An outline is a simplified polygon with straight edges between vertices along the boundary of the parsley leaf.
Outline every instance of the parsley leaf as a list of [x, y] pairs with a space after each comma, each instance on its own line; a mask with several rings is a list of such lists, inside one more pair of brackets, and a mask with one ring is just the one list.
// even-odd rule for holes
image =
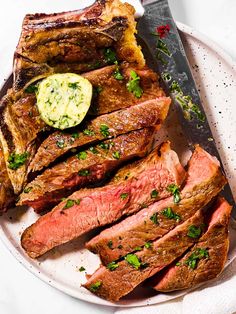
[[78, 82], [69, 82], [68, 84], [68, 88], [69, 87], [73, 89], [77, 89], [78, 87]]
[[104, 137], [108, 137], [110, 135], [109, 128], [107, 125], [103, 124], [101, 124], [100, 127], [100, 132]]
[[95, 135], [94, 131], [89, 129], [84, 129], [86, 130], [83, 130], [84, 135], [92, 136]]
[[108, 150], [110, 147], [111, 146], [107, 143], [102, 143], [98, 144], [99, 147], [105, 150]]
[[209, 254], [207, 250], [205, 249], [198, 248], [193, 252], [185, 262], [185, 264], [191, 268], [191, 269], [195, 269], [197, 266], [198, 261], [204, 258], [209, 258]]
[[188, 228], [188, 231], [187, 236], [189, 236], [191, 238], [199, 238], [202, 232], [202, 231], [201, 227], [196, 226], [192, 225]]
[[57, 147], [62, 148], [66, 147], [65, 146], [65, 140], [63, 139], [58, 139], [56, 143]]
[[10, 154], [9, 158], [8, 159], [8, 168], [14, 170], [16, 170], [21, 167], [25, 163], [27, 159], [29, 154], [26, 151], [25, 153], [19, 154], [14, 153]]
[[84, 170], [80, 170], [78, 173], [79, 176], [85, 176], [83, 177], [88, 176], [92, 173], [89, 172], [91, 171], [86, 169]]
[[90, 147], [89, 150], [94, 154], [98, 154], [98, 150], [94, 147]]
[[102, 283], [101, 281], [98, 281], [96, 282], [90, 286], [89, 290], [92, 292], [95, 292], [101, 287]]
[[119, 267], [119, 264], [113, 261], [114, 262], [109, 263], [107, 266], [108, 269], [112, 271], [113, 271]]
[[150, 219], [154, 224], [158, 225], [158, 220], [157, 213], [154, 213], [150, 218]]
[[76, 201], [75, 203], [75, 200], [69, 199], [66, 201], [65, 207], [64, 205], [63, 209], [67, 209], [70, 208], [75, 205]]
[[25, 187], [23, 191], [24, 193], [28, 193], [34, 188], [32, 187], [27, 187], [26, 188]]
[[155, 188], [151, 193], [151, 198], [157, 198], [158, 196], [158, 192]]
[[181, 201], [179, 188], [178, 186], [174, 184], [170, 184], [167, 188], [167, 191], [171, 192], [174, 197], [174, 203], [179, 203], [180, 199]]
[[150, 249], [152, 247], [152, 243], [151, 242], [147, 242], [144, 244], [145, 248]]
[[141, 267], [141, 263], [139, 259], [136, 254], [127, 254], [125, 257], [125, 259], [130, 265], [136, 269], [139, 269]]
[[27, 93], [36, 93], [38, 90], [38, 86], [33, 84], [32, 84], [28, 86], [24, 91]]
[[116, 159], [120, 159], [120, 152], [119, 151], [116, 151], [113, 153], [113, 157]]
[[127, 193], [122, 193], [120, 196], [121, 199], [124, 200], [130, 195]]
[[83, 152], [80, 152], [76, 155], [78, 159], [83, 160], [85, 160], [87, 157], [87, 153], [85, 151], [81, 151]]
[[123, 80], [124, 78], [124, 77], [120, 71], [119, 69], [118, 62], [114, 62], [118, 65], [117, 66], [113, 74], [114, 78], [118, 80]]
[[141, 251], [142, 249], [142, 247], [138, 246], [134, 248], [134, 251]]
[[143, 92], [142, 88], [140, 86], [140, 78], [135, 71], [131, 70], [130, 75], [131, 77], [129, 81], [126, 85], [129, 92], [133, 93], [135, 97], [140, 98], [142, 96]]
[[111, 48], [105, 48], [104, 51], [104, 55], [105, 59], [108, 64], [114, 64], [116, 61], [117, 63], [117, 59], [115, 51]]
[[170, 219], [173, 219], [177, 221], [178, 223], [181, 219], [180, 215], [177, 214], [173, 212], [172, 208], [170, 207], [166, 208], [162, 211], [162, 214], [166, 217]]

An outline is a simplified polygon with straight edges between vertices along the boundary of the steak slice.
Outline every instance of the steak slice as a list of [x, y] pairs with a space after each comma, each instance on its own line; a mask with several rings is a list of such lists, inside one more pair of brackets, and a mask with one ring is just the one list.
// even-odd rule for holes
[[[154, 188], [159, 191], [157, 199], [168, 197], [170, 193], [166, 188], [171, 184], [180, 185], [184, 179], [185, 175], [185, 171], [180, 164], [176, 153], [170, 149], [170, 144], [167, 142], [155, 150], [142, 160], [130, 167], [124, 179], [114, 182], [102, 187], [91, 189], [86, 189], [78, 191], [71, 195], [69, 199], [64, 200], [49, 213], [40, 218], [32, 225], [25, 230], [22, 236], [21, 242], [22, 246], [30, 257], [37, 257], [45, 253], [54, 247], [72, 240], [93, 229], [113, 222], [124, 216], [140, 210], [144, 206], [153, 203], [156, 199], [151, 198], [151, 192]], [[67, 208], [68, 201], [71, 206]]]
[[225, 199], [219, 197], [214, 207], [213, 213], [207, 231], [191, 249], [191, 250], [176, 262], [149, 280], [148, 284], [158, 291], [167, 292], [184, 289], [191, 288], [199, 284], [217, 277], [223, 270], [227, 257], [229, 246], [229, 238], [228, 231], [230, 214], [232, 208]]
[[[134, 131], [128, 134], [122, 135], [116, 138], [112, 141], [108, 140], [96, 146], [88, 148], [87, 150], [80, 153], [69, 158], [64, 162], [59, 163], [53, 167], [46, 170], [27, 185], [20, 197], [18, 205], [28, 205], [33, 207], [38, 212], [51, 208], [54, 205], [60, 202], [62, 197], [68, 196], [74, 191], [83, 186], [100, 181], [103, 179], [108, 172], [118, 167], [123, 162], [131, 159], [135, 157], [143, 157], [149, 152], [153, 141], [154, 132], [154, 128], [146, 128], [138, 131]], [[78, 175], [80, 173], [83, 175]]]
[[[36, 150], [35, 141], [39, 132], [45, 128], [45, 124], [39, 117], [37, 109], [35, 105], [35, 97], [31, 95], [25, 95], [21, 98], [15, 101], [13, 92], [9, 91], [1, 100], [0, 105], [0, 111], [1, 115], [0, 124], [0, 140], [1, 140], [4, 157], [6, 163], [8, 175], [16, 194], [20, 192], [24, 184], [26, 179], [27, 167], [35, 153]], [[17, 155], [20, 158], [24, 156], [23, 160], [25, 161], [20, 164], [11, 164], [10, 161], [15, 161]]]
[[134, 130], [140, 129], [145, 127], [149, 127], [162, 124], [168, 114], [169, 106], [171, 102], [170, 98], [164, 97], [156, 99], [150, 100], [135, 106], [108, 114], [100, 116], [89, 122], [82, 128], [80, 127], [75, 129], [72, 133], [57, 131], [48, 136], [48, 138], [41, 144], [30, 166], [31, 171], [38, 171], [47, 166], [56, 159], [73, 148], [78, 147], [108, 138], [114, 137], [120, 134], [124, 134]]
[[[177, 225], [190, 218], [196, 211], [205, 206], [218, 194], [225, 184], [226, 180], [220, 169], [219, 162], [205, 151], [201, 147], [197, 146], [189, 162], [186, 182], [180, 194], [181, 199], [179, 203], [175, 203], [172, 196], [166, 199], [155, 203], [133, 215], [123, 220], [119, 223], [103, 231], [97, 236], [89, 241], [85, 246], [91, 251], [99, 254], [102, 261], [105, 265], [120, 258], [130, 252], [137, 250], [147, 242], [161, 237], [172, 229]], [[112, 246], [108, 246], [107, 243], [112, 243]]]
[[116, 51], [118, 58], [132, 63], [136, 63], [139, 67], [143, 67], [145, 63], [140, 47], [137, 45], [135, 37], [136, 29], [136, 23], [134, 19], [134, 8], [130, 5], [126, 3], [124, 4], [118, 0], [97, 0], [93, 5], [83, 10], [79, 10], [68, 12], [49, 14], [35, 14], [26, 15], [22, 27], [22, 31], [19, 42], [16, 49], [14, 61], [14, 90], [18, 91], [34, 81], [54, 73], [70, 72], [79, 73], [103, 66], [113, 61], [112, 57], [107, 56], [106, 48], [112, 48]]
[[110, 301], [117, 301], [122, 297], [126, 295], [142, 282], [155, 274], [173, 262], [176, 258], [180, 256], [199, 239], [188, 236], [189, 230], [192, 226], [200, 228], [204, 221], [204, 217], [201, 210], [194, 214], [194, 216], [165, 235], [160, 239], [153, 242], [149, 248], [145, 248], [135, 254], [128, 254], [125, 259], [115, 264], [115, 268], [110, 264], [108, 268], [102, 266], [92, 275], [84, 286], [86, 288], [100, 297]]

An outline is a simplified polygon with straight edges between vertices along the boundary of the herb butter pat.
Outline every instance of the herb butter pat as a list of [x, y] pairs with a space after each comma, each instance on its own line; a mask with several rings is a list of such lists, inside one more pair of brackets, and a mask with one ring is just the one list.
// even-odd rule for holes
[[92, 97], [92, 85], [88, 80], [79, 75], [71, 73], [67, 73], [63, 74], [54, 74], [41, 81], [38, 86], [38, 91], [36, 92], [37, 102], [37, 106], [41, 117], [45, 122], [47, 124], [55, 128], [61, 129], [61, 130], [76, 126], [83, 120], [90, 106]]

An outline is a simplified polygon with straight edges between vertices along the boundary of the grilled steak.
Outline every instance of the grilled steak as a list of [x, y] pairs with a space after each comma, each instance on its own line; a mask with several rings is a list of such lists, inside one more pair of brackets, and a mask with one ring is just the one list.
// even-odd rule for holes
[[8, 209], [8, 208], [14, 204], [14, 200], [15, 200], [13, 189], [10, 179], [9, 179], [4, 158], [1, 146], [0, 144], [0, 215]]
[[34, 105], [35, 99], [33, 95], [25, 95], [15, 102], [13, 94], [10, 92], [5, 96], [3, 97], [0, 104], [0, 109], [1, 116], [0, 123], [0, 138], [2, 145], [4, 157], [5, 161], [6, 161], [8, 174], [13, 187], [16, 194], [20, 192], [24, 183], [26, 178], [27, 166], [31, 160], [35, 153], [36, 148], [35, 144], [35, 140], [39, 132], [44, 129], [45, 125], [43, 121], [39, 117], [37, 109]]
[[[81, 190], [74, 193], [69, 198], [63, 201], [49, 213], [40, 218], [36, 223], [26, 229], [22, 236], [21, 242], [28, 255], [34, 258], [43, 254], [54, 247], [67, 242], [97, 227], [102, 226], [115, 221], [126, 214], [130, 214], [153, 202], [157, 199], [167, 197], [171, 194], [166, 188], [171, 184], [175, 184], [180, 185], [185, 176], [184, 170], [180, 164], [176, 153], [170, 149], [170, 143], [165, 143], [160, 148], [156, 148], [152, 153], [129, 169], [124, 179], [99, 188]], [[154, 200], [149, 193], [155, 189], [159, 191], [158, 195]], [[72, 206], [67, 208], [68, 201]]]
[[115, 264], [110, 264], [108, 268], [102, 266], [92, 275], [84, 286], [86, 288], [97, 295], [110, 301], [117, 301], [122, 297], [126, 295], [142, 282], [173, 262], [176, 258], [180, 256], [198, 240], [195, 238], [188, 236], [190, 228], [193, 226], [200, 229], [204, 221], [204, 217], [202, 211], [198, 211], [194, 216], [165, 235], [160, 239], [153, 242], [149, 248], [145, 248], [135, 254], [128, 254], [125, 259]]
[[[221, 172], [219, 162], [198, 146], [195, 150], [189, 162], [186, 183], [180, 195], [181, 200], [178, 204], [173, 201], [173, 197], [157, 202], [139, 212], [135, 215], [129, 217], [117, 224], [105, 230], [87, 243], [86, 247], [92, 251], [99, 254], [103, 263], [106, 264], [118, 259], [130, 252], [134, 251], [144, 245], [148, 241], [157, 239], [167, 233], [177, 225], [190, 218], [195, 212], [209, 203], [213, 197], [217, 195], [226, 183], [226, 179]], [[108, 241], [112, 243], [112, 247], [107, 246]]]
[[[61, 198], [69, 195], [80, 187], [99, 181], [104, 178], [107, 173], [117, 167], [123, 162], [137, 156], [142, 157], [148, 152], [153, 141], [153, 128], [148, 128], [122, 135], [116, 138], [112, 141], [108, 140], [96, 146], [90, 148], [62, 162], [47, 170], [41, 175], [27, 185], [20, 197], [19, 205], [28, 205], [33, 207], [38, 212], [47, 209], [60, 202]], [[78, 175], [79, 172], [85, 175]]]
[[14, 68], [14, 91], [20, 90], [33, 81], [51, 74], [56, 73], [68, 72], [79, 73], [87, 71], [93, 68], [101, 67], [113, 61], [112, 57], [108, 54], [107, 48], [113, 48], [116, 52], [120, 60], [125, 60], [129, 62], [133, 62], [142, 67], [145, 63], [141, 50], [137, 45], [135, 37], [136, 29], [136, 23], [134, 19], [134, 9], [131, 5], [122, 3], [118, 0], [97, 0], [91, 7], [81, 10], [63, 13], [26, 15], [23, 23], [21, 36], [15, 53]]
[[[158, 75], [146, 66], [141, 69], [130, 64], [126, 63], [123, 63], [118, 67], [114, 65], [109, 66], [82, 74], [82, 76], [88, 79], [93, 86], [95, 91], [91, 108], [89, 113], [95, 115], [99, 115], [111, 112], [120, 109], [132, 106], [151, 99], [165, 96], [163, 89], [159, 86]], [[127, 84], [130, 78], [130, 74], [132, 70], [135, 71], [140, 78], [140, 85], [144, 93], [138, 98], [132, 93], [128, 91]], [[118, 68], [123, 79], [116, 79], [115, 75]]]
[[226, 262], [229, 245], [229, 237], [228, 232], [229, 220], [232, 207], [223, 198], [219, 198], [216, 203], [208, 228], [207, 232], [200, 238], [198, 243], [193, 246], [189, 252], [176, 262], [165, 270], [151, 279], [148, 284], [158, 291], [165, 292], [190, 288], [208, 280], [212, 279], [218, 276], [222, 271]]
[[150, 100], [135, 106], [108, 114], [100, 116], [89, 122], [83, 127], [76, 128], [73, 132], [68, 133], [59, 131], [53, 133], [41, 144], [30, 166], [31, 171], [37, 171], [48, 165], [53, 161], [71, 149], [76, 147], [80, 147], [86, 144], [90, 144], [103, 139], [112, 137], [145, 127], [160, 125], [165, 119], [168, 113], [169, 107], [171, 101], [170, 98], [164, 97], [156, 99]]

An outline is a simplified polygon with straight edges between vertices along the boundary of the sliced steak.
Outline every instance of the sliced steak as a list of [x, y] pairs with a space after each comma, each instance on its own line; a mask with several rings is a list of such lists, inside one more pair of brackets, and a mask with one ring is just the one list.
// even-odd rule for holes
[[199, 284], [217, 277], [223, 270], [227, 257], [229, 246], [229, 236], [228, 234], [229, 220], [232, 207], [223, 198], [219, 198], [216, 203], [213, 212], [207, 231], [191, 249], [182, 258], [178, 259], [175, 263], [149, 280], [148, 285], [152, 286], [156, 291], [167, 292], [184, 289], [191, 288]]
[[140, 47], [137, 45], [135, 37], [136, 29], [136, 23], [134, 19], [134, 8], [130, 5], [126, 3], [124, 4], [118, 0], [98, 0], [90, 7], [83, 10], [50, 14], [35, 14], [26, 15], [22, 27], [22, 31], [19, 42], [16, 49], [14, 61], [14, 90], [20, 90], [33, 81], [54, 73], [70, 72], [77, 73], [88, 71], [89, 69], [101, 67], [113, 61], [112, 57], [106, 54], [106, 48], [113, 48], [116, 52], [120, 60], [125, 60], [143, 67], [145, 63]]
[[45, 128], [45, 124], [39, 117], [37, 109], [35, 105], [35, 97], [31, 95], [23, 95], [23, 97], [15, 101], [13, 93], [10, 92], [2, 98], [0, 105], [0, 111], [1, 115], [0, 124], [0, 138], [2, 145], [4, 157], [6, 164], [9, 177], [15, 192], [17, 194], [21, 191], [26, 179], [27, 167], [34, 155], [36, 150], [35, 141], [39, 132]]
[[[171, 184], [180, 185], [184, 179], [185, 175], [185, 171], [180, 164], [176, 153], [170, 149], [170, 143], [164, 143], [161, 147], [156, 149], [141, 161], [130, 167], [125, 178], [99, 188], [81, 190], [74, 193], [67, 199], [63, 201], [49, 213], [38, 219], [38, 221], [24, 231], [21, 241], [23, 247], [29, 256], [34, 258], [43, 254], [54, 247], [67, 242], [97, 227], [105, 225], [113, 222], [124, 216], [140, 210], [142, 207], [152, 203], [157, 199], [168, 197], [170, 193], [166, 188]], [[150, 194], [155, 188], [159, 193], [155, 200]], [[71, 206], [68, 209], [68, 202]]]
[[70, 133], [58, 131], [53, 133], [41, 144], [30, 166], [31, 171], [37, 171], [48, 165], [56, 159], [73, 148], [82, 146], [86, 144], [90, 144], [106, 138], [111, 138], [121, 134], [123, 134], [146, 127], [157, 126], [162, 124], [168, 113], [169, 107], [171, 100], [167, 97], [163, 97], [156, 99], [150, 100], [135, 106], [108, 114], [100, 116], [89, 122], [83, 127], [80, 127], [74, 130]]
[[[195, 150], [189, 162], [186, 182], [180, 194], [180, 201], [177, 203], [174, 202], [173, 197], [157, 202], [140, 211], [135, 215], [129, 217], [117, 224], [103, 231], [97, 236], [89, 241], [86, 246], [89, 250], [99, 254], [102, 261], [105, 265], [125, 255], [130, 252], [137, 250], [147, 242], [158, 238], [162, 236], [179, 224], [188, 219], [198, 210], [206, 205], [218, 194], [225, 184], [226, 180], [220, 169], [219, 162], [198, 146]], [[112, 242], [112, 246], [107, 244]]]
[[125, 259], [115, 264], [110, 264], [108, 267], [102, 266], [92, 275], [84, 286], [86, 288], [100, 297], [110, 301], [117, 301], [122, 297], [126, 295], [142, 282], [173, 262], [176, 258], [180, 256], [199, 239], [188, 236], [191, 227], [200, 228], [204, 221], [204, 217], [201, 210], [194, 214], [194, 216], [165, 235], [160, 239], [153, 242], [149, 248], [145, 248], [135, 254], [128, 254]]
[[45, 170], [45, 172], [37, 177], [25, 187], [24, 192], [20, 195], [20, 199], [18, 205], [28, 205], [33, 207], [38, 212], [49, 209], [54, 205], [60, 202], [62, 197], [65, 197], [69, 195], [80, 187], [100, 181], [104, 178], [107, 173], [116, 168], [123, 162], [131, 159], [135, 157], [144, 157], [150, 150], [152, 145], [154, 132], [153, 128], [146, 128], [138, 131], [134, 131], [118, 137], [113, 140], [108, 140], [75, 155], [49, 169]]

